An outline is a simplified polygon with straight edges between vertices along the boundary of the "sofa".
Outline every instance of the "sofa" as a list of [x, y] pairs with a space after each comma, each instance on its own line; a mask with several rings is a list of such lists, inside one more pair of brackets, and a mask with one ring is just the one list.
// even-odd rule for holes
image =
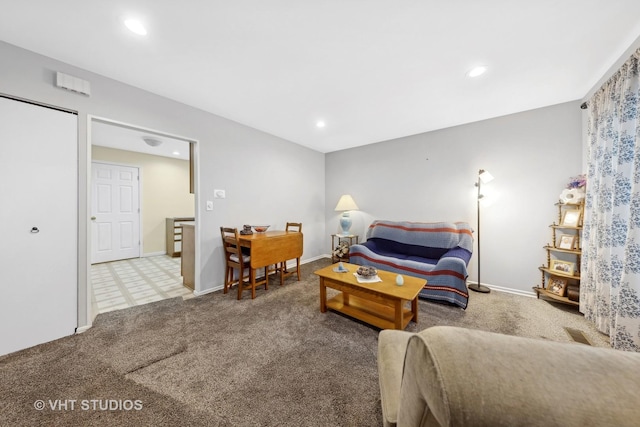
[[426, 279], [427, 283], [420, 293], [419, 297], [452, 303], [466, 309], [468, 301], [468, 291], [466, 280], [468, 276], [467, 267], [473, 251], [473, 229], [465, 222], [437, 222], [429, 223], [398, 221], [376, 220], [368, 228], [365, 242], [351, 246], [349, 252], [350, 263], [360, 265], [371, 266], [384, 270]]
[[393, 330], [380, 331], [378, 343], [378, 369], [384, 427], [425, 426], [577, 426], [638, 426], [640, 422], [640, 354], [573, 343], [563, 343], [446, 326], [437, 326], [415, 333]]

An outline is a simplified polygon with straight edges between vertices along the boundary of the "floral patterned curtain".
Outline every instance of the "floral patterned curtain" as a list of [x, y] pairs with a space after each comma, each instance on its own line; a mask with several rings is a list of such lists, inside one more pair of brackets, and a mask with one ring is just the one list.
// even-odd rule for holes
[[609, 335], [612, 348], [640, 352], [640, 83], [639, 48], [635, 53], [610, 80], [605, 83], [589, 101], [588, 138], [589, 150], [586, 199], [583, 238], [582, 277], [580, 295], [580, 310], [601, 331]]

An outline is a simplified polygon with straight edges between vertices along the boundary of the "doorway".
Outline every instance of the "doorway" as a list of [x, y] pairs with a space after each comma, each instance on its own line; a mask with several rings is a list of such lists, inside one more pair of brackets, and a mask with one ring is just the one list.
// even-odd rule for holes
[[[125, 184], [127, 211], [139, 211], [139, 232], [128, 220], [125, 227], [119, 227], [113, 220], [110, 225], [103, 226], [105, 235], [116, 234], [123, 230], [125, 245], [124, 256], [118, 256], [96, 259], [100, 264], [90, 265], [88, 277], [91, 312], [90, 320], [101, 312], [138, 305], [176, 296], [192, 295], [191, 290], [182, 291], [180, 259], [165, 256], [165, 217], [176, 216], [197, 216], [195, 182], [196, 141], [154, 130], [101, 118], [89, 117], [89, 131], [92, 162], [115, 166], [117, 175], [123, 167], [127, 176], [135, 176], [134, 168], [139, 171], [139, 208], [128, 202], [135, 185]], [[113, 248], [115, 244], [103, 244], [95, 223], [102, 221], [96, 214], [96, 220], [90, 222], [91, 232], [88, 246], [93, 253], [96, 247]], [[94, 203], [99, 202], [100, 197], [94, 184], [95, 169], [91, 176], [91, 213], [96, 212]], [[116, 187], [110, 185], [103, 187], [103, 199], [115, 200], [106, 189]], [[138, 254], [132, 256], [126, 251], [137, 242]], [[116, 190], [117, 197], [121, 197], [121, 192]]]

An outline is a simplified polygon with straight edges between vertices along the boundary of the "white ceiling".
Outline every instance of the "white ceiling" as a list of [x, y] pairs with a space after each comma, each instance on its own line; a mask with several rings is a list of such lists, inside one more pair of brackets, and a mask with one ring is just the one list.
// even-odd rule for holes
[[[508, 0], [318, 0], [314, 1], [292, 0], [119, 0], [103, 1], [71, 0], [0, 0], [0, 40], [28, 49], [236, 121], [325, 153], [582, 98], [640, 34], [640, 0], [540, 0], [527, 2]], [[146, 38], [132, 34], [121, 23], [128, 16], [139, 17], [149, 29]], [[464, 74], [476, 64], [486, 64], [490, 70], [479, 78], [469, 79]], [[314, 123], [322, 118], [327, 126], [319, 130]]]
[[[139, 152], [149, 154], [185, 160], [189, 160], [189, 142], [173, 138], [148, 131], [133, 129], [115, 124], [106, 123], [93, 120], [91, 130], [91, 141], [92, 145], [103, 146], [122, 150]], [[144, 138], [149, 138], [161, 141], [160, 145], [156, 146], [151, 146], [144, 142]]]

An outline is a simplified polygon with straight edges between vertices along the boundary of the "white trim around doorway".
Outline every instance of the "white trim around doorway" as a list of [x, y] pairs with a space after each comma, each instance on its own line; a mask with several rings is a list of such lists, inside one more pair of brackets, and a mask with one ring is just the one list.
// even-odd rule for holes
[[[87, 166], [85, 187], [85, 212], [91, 212], [91, 187], [90, 183], [91, 177], [92, 149], [92, 122], [98, 122], [113, 125], [175, 139], [181, 140], [193, 145], [194, 190], [195, 243], [196, 249], [195, 268], [195, 287], [194, 294], [198, 295], [200, 291], [200, 278], [201, 264], [199, 256], [200, 238], [199, 220], [200, 204], [199, 191], [200, 187], [199, 174], [199, 141], [195, 139], [173, 134], [128, 123], [88, 114], [87, 119]], [[83, 332], [90, 328], [97, 312], [92, 306], [91, 297], [91, 280], [90, 276], [91, 266], [91, 223], [89, 215], [79, 215], [79, 227], [85, 230], [86, 236], [86, 250], [78, 252], [79, 271], [84, 272], [83, 277], [79, 277], [79, 286], [85, 285], [87, 324], [78, 326], [77, 332]]]

